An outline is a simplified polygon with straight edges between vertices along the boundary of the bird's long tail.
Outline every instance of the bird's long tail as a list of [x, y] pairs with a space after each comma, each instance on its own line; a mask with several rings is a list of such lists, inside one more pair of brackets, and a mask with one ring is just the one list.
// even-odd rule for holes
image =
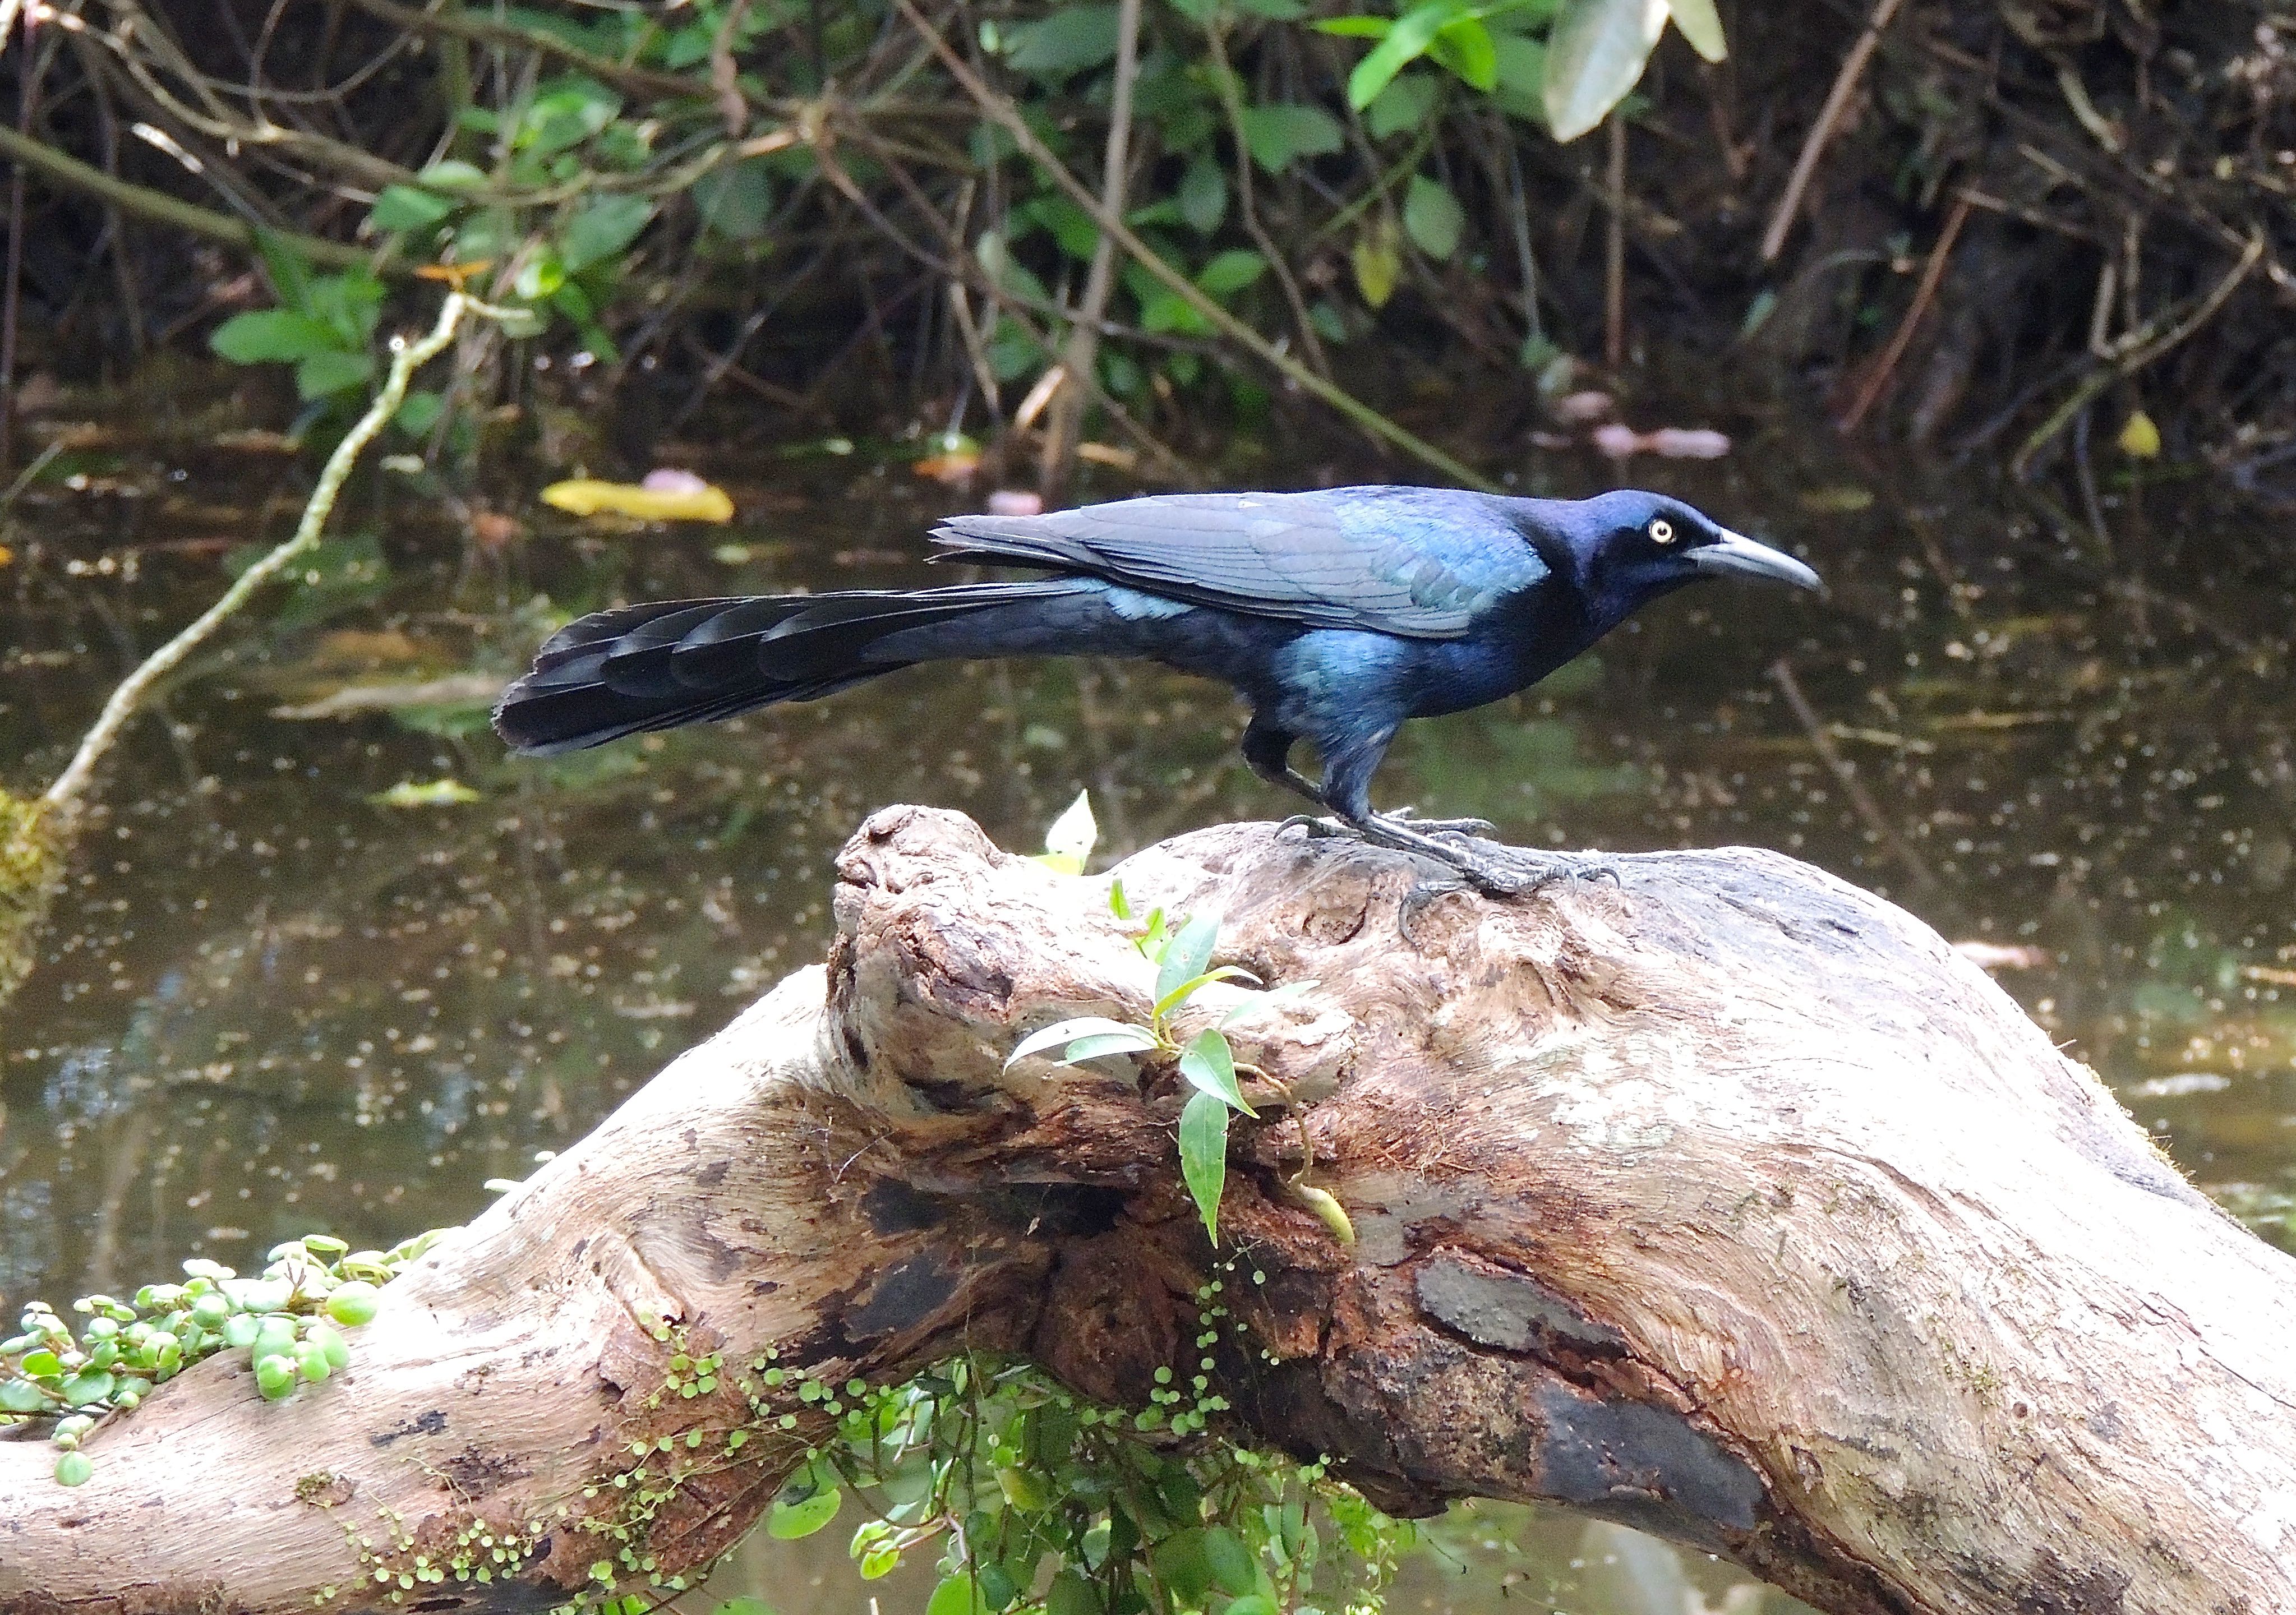
[[521, 754], [548, 755], [594, 746], [626, 735], [720, 718], [775, 702], [813, 699], [921, 660], [1095, 649], [1111, 619], [1104, 585], [1065, 578], [972, 585], [918, 591], [862, 591], [656, 603], [593, 613], [558, 631], [539, 648], [531, 671], [510, 685], [493, 717], [496, 731]]

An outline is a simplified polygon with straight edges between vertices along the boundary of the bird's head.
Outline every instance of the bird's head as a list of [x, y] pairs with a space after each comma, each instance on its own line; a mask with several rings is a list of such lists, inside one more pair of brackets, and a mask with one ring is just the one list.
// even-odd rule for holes
[[1704, 577], [1734, 575], [1769, 579], [1815, 591], [1822, 582], [1811, 569], [1791, 555], [1725, 529], [1681, 500], [1638, 490], [1619, 490], [1560, 506], [1567, 513], [1562, 525], [1582, 582], [1605, 626], [1617, 622], [1652, 600]]

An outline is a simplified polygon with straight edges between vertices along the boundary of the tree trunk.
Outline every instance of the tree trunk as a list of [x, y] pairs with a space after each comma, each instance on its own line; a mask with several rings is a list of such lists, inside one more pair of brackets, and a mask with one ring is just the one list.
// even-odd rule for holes
[[[1423, 1513], [1461, 1496], [1563, 1501], [1724, 1554], [1829, 1611], [2257, 1614], [2296, 1609], [2296, 1267], [2193, 1192], [2087, 1070], [2065, 1059], [1981, 973], [1905, 913], [1781, 856], [1741, 850], [1619, 857], [1617, 881], [1576, 881], [1504, 903], [1455, 888], [1408, 857], [1242, 825], [1198, 832], [1136, 856], [1120, 872], [1134, 906], [1224, 915], [1218, 957], [1316, 990], [1230, 1035], [1300, 1105], [1237, 1127], [1221, 1228], [1268, 1278], [1236, 1300], [1251, 1339], [1218, 1386], [1254, 1439], [1341, 1459], [1343, 1473], [1390, 1509]], [[1107, 912], [1104, 887], [1000, 854], [957, 815], [901, 808], [874, 816], [840, 857], [833, 947], [388, 1288], [345, 1375], [268, 1405], [242, 1364], [205, 1363], [92, 1439], [93, 1480], [59, 1488], [45, 1443], [0, 1443], [0, 1606], [11, 1611], [306, 1611], [332, 1589], [332, 1607], [524, 1608], [579, 1588], [627, 1546], [666, 1572], [699, 1569], [752, 1523], [818, 1421], [725, 1443], [753, 1418], [734, 1381], [766, 1349], [828, 1381], [895, 1377], [964, 1343], [1026, 1353], [1086, 1393], [1136, 1403], [1180, 1348], [1209, 1255], [1177, 1172], [1171, 1082], [1003, 1058], [1023, 1032], [1080, 1012], [1144, 1019], [1152, 972]], [[1285, 1193], [1303, 1139], [1360, 1237], [1351, 1251]], [[616, 1488], [636, 1444], [672, 1434], [687, 1474], [674, 1487]], [[729, 1365], [714, 1392], [663, 1396], [678, 1350]]]

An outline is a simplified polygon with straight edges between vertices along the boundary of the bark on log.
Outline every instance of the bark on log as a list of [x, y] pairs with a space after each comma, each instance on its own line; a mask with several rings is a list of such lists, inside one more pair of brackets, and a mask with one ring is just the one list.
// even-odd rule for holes
[[[2187, 1186], [2098, 1084], [1923, 925], [1888, 905], [1782, 856], [1742, 850], [1621, 857], [1617, 883], [1575, 881], [1505, 903], [1447, 886], [1410, 858], [1239, 824], [1191, 835], [1136, 856], [1120, 872], [1136, 904], [1225, 915], [1219, 957], [1317, 990], [1234, 1037], [1303, 1098], [1317, 1184], [1340, 1198], [1361, 1237], [1350, 1253], [1280, 1190], [1300, 1150], [1292, 1121], [1238, 1125], [1223, 1226], [1270, 1280], [1241, 1305], [1253, 1338], [1219, 1387], [1261, 1439], [1332, 1455], [1378, 1501], [1414, 1513], [1464, 1495], [1558, 1500], [1717, 1551], [1830, 1611], [2264, 1615], [2296, 1609], [2296, 1263], [2247, 1234]], [[221, 1358], [182, 1376], [91, 1442], [94, 1480], [58, 1488], [45, 1443], [0, 1443], [0, 1607], [13, 1611], [277, 1611], [370, 1607], [422, 1554], [436, 1569], [481, 1528], [509, 1553], [490, 1586], [421, 1580], [404, 1608], [531, 1607], [581, 1586], [627, 1523], [631, 1443], [701, 1429], [704, 1463], [641, 1532], [663, 1569], [705, 1564], [762, 1511], [810, 1428], [752, 1440], [732, 1458], [715, 1438], [747, 1417], [733, 1393], [659, 1398], [682, 1340], [742, 1361], [770, 1347], [828, 1380], [893, 1377], [965, 1341], [1028, 1353], [1085, 1392], [1136, 1403], [1179, 1349], [1208, 1252], [1177, 1178], [1174, 1092], [1106, 1070], [1002, 1063], [1022, 1033], [1074, 1013], [1144, 1014], [1152, 972], [1104, 909], [1104, 889], [999, 853], [957, 815], [902, 808], [873, 817], [840, 857], [835, 945], [387, 1290], [348, 1373], [275, 1406]]]

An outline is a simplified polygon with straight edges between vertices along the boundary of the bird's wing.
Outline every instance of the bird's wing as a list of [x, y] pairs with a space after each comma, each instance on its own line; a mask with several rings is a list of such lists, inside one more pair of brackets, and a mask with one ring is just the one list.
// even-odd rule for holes
[[1292, 493], [1153, 496], [1029, 518], [972, 515], [951, 517], [932, 534], [947, 558], [1031, 565], [1095, 576], [1166, 597], [1321, 627], [1368, 629], [1423, 639], [1464, 636], [1477, 614], [1505, 594], [1536, 582], [1546, 570], [1535, 551], [1491, 502], [1475, 495], [1420, 489], [1375, 488]]

